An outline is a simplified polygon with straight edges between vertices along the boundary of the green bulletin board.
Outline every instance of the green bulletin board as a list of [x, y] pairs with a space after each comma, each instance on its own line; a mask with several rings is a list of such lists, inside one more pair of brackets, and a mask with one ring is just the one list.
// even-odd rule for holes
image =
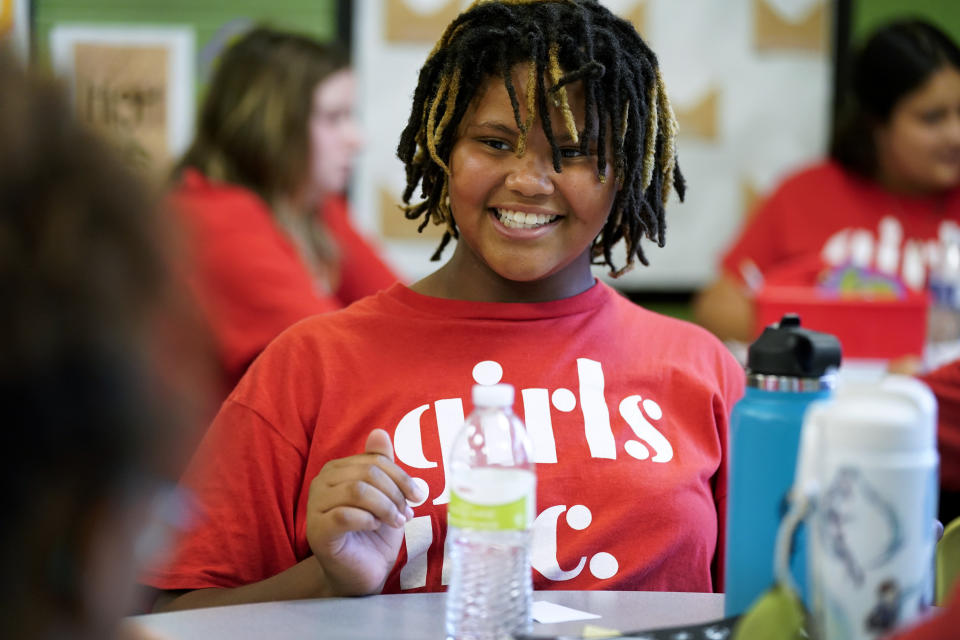
[[247, 22], [266, 22], [274, 26], [311, 34], [322, 40], [334, 39], [337, 29], [337, 0], [52, 0], [34, 0], [35, 57], [41, 66], [49, 66], [49, 33], [54, 26], [61, 23], [163, 25], [192, 25], [195, 29], [198, 70], [198, 83], [202, 88], [205, 78], [205, 71], [222, 40], [227, 39]]
[[857, 42], [863, 36], [884, 22], [900, 17], [913, 16], [924, 18], [937, 25], [953, 37], [956, 41], [960, 42], [960, 3], [956, 0], [857, 0], [853, 3], [852, 20], [852, 41]]

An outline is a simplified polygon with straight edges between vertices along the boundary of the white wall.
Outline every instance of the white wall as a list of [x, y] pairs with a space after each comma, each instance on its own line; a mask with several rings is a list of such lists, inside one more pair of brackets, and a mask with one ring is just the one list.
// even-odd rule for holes
[[[622, 16], [641, 16], [645, 37], [660, 59], [665, 81], [678, 112], [692, 108], [713, 89], [717, 92], [716, 111], [707, 110], [706, 121], [715, 116], [715, 135], [698, 134], [696, 123], [686, 129], [681, 118], [680, 163], [689, 185], [686, 203], [672, 202], [668, 207], [666, 248], [645, 244], [651, 267], [639, 266], [614, 284], [631, 289], [686, 289], [698, 287], [712, 278], [719, 255], [738, 229], [745, 204], [745, 185], [764, 192], [788, 171], [823, 155], [827, 133], [831, 75], [828, 19], [822, 22], [820, 47], [787, 42], [784, 46], [758, 46], [757, 33], [766, 23], [758, 17], [762, 10], [781, 19], [788, 30], [792, 24], [799, 28], [812, 11], [831, 12], [821, 0], [610, 0], [604, 3]], [[444, 0], [358, 0], [355, 4], [355, 60], [360, 80], [362, 113], [368, 144], [359, 162], [353, 193], [357, 224], [373, 235], [381, 233], [379, 189], [383, 184], [399, 194], [405, 184], [402, 166], [395, 156], [396, 145], [407, 118], [418, 72], [433, 42], [388, 42], [384, 36], [387, 2], [405, 2], [408, 9], [429, 13], [448, 3]], [[389, 261], [411, 280], [421, 277], [437, 266], [428, 261], [437, 241], [382, 239]]]

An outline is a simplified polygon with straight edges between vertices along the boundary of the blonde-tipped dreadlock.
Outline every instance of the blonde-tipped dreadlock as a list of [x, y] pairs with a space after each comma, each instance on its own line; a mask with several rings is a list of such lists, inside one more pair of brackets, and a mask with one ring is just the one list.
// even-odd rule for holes
[[648, 91], [648, 99], [647, 108], [648, 112], [644, 151], [642, 167], [641, 186], [642, 190], [648, 188], [652, 180], [654, 168], [654, 158], [656, 138], [656, 134], [659, 124], [659, 109], [658, 104], [659, 82], [655, 82], [650, 84]]
[[[534, 122], [536, 114], [536, 92], [537, 68], [535, 64], [528, 64], [528, 76], [526, 84], [527, 91], [526, 96], [526, 104], [527, 118], [525, 122], [519, 123], [519, 111], [516, 103], [514, 105], [515, 118], [521, 131], [516, 152], [519, 158], [525, 153], [526, 148], [527, 136]], [[506, 73], [505, 78], [509, 78], [510, 74]], [[507, 81], [512, 83], [512, 79]]]
[[[579, 143], [579, 134], [576, 128], [575, 120], [569, 104], [566, 87], [561, 84], [563, 76], [558, 57], [559, 46], [556, 42], [550, 44], [549, 53], [549, 59], [551, 80], [556, 88], [554, 100], [556, 106], [560, 108], [564, 117], [566, 128], [571, 137], [573, 143]], [[529, 65], [532, 70], [535, 65]], [[532, 83], [528, 83], [528, 87]]]
[[[656, 83], [658, 95], [658, 105], [659, 114], [663, 120], [665, 146], [663, 152], [664, 160], [661, 165], [664, 176], [664, 184], [670, 184], [676, 165], [676, 140], [678, 129], [678, 124], [674, 112], [667, 96], [659, 69], [656, 71]], [[662, 194], [662, 201], [665, 206], [669, 195], [669, 189], [663, 189]]]
[[[676, 162], [677, 122], [662, 81], [656, 58], [631, 25], [593, 0], [478, 0], [449, 25], [421, 69], [409, 120], [396, 151], [406, 167], [407, 185], [403, 195], [405, 215], [411, 219], [421, 218], [420, 230], [430, 223], [447, 225], [445, 234], [433, 257], [435, 261], [458, 231], [449, 207], [449, 159], [457, 128], [478, 88], [488, 77], [502, 77], [520, 134], [516, 154], [524, 154], [527, 137], [537, 114], [552, 151], [554, 170], [561, 172], [561, 153], [553, 134], [548, 99], [561, 111], [566, 129], [583, 154], [596, 147], [598, 180], [605, 180], [609, 143], [618, 190], [610, 215], [593, 245], [594, 263], [607, 265], [616, 276], [633, 266], [635, 260], [649, 264], [639, 243], [645, 237], [663, 247], [665, 236], [664, 208], [672, 188], [683, 199], [685, 184]], [[582, 81], [585, 95], [585, 129], [577, 131], [565, 85]], [[510, 75], [516, 64], [526, 64], [529, 70], [524, 101], [527, 118], [521, 119], [520, 101]], [[612, 262], [612, 247], [622, 239], [626, 242], [627, 263], [619, 270]], [[421, 200], [410, 204], [419, 184]]]

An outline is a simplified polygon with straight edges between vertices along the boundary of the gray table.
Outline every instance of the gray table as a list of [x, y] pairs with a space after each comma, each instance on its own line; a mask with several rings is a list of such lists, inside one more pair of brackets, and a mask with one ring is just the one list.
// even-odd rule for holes
[[[130, 619], [170, 640], [217, 639], [241, 640], [267, 638], [274, 640], [295, 640], [315, 638], [333, 638], [347, 640], [427, 640], [443, 638], [444, 606], [445, 593], [408, 594], [253, 604], [137, 616]], [[580, 634], [585, 624], [626, 631], [683, 625], [714, 620], [723, 617], [723, 595], [697, 593], [588, 591], [537, 591], [533, 599], [557, 603], [603, 616], [592, 620], [552, 624], [533, 624], [536, 634]]]

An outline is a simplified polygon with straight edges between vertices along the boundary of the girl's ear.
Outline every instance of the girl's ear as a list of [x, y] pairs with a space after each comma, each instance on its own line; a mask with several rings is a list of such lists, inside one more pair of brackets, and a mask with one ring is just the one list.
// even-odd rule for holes
[[867, 130], [873, 135], [875, 140], [879, 132], [888, 130], [890, 121], [892, 120], [892, 112], [891, 116], [885, 121], [874, 115], [866, 116], [863, 121]]

